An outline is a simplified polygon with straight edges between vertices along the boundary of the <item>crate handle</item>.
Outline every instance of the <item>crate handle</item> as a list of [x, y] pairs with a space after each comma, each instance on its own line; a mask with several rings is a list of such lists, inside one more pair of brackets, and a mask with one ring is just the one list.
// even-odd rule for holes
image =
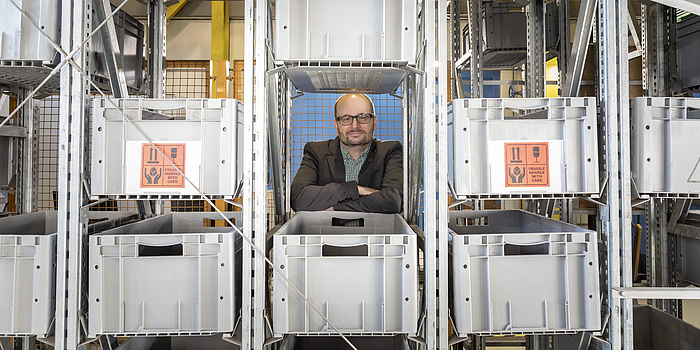
[[363, 257], [367, 257], [369, 254], [368, 244], [364, 244], [349, 246], [341, 246], [326, 244], [322, 244], [322, 257], [345, 257], [352, 256]]
[[505, 243], [504, 248], [504, 256], [521, 255], [549, 255], [549, 243], [545, 242], [544, 243], [528, 244], [521, 244]]
[[333, 217], [332, 220], [332, 226], [343, 226], [360, 227], [364, 227], [364, 218], [353, 218], [347, 219], [335, 217]]
[[537, 109], [549, 109], [550, 105], [548, 99], [536, 98], [531, 99], [517, 99], [516, 101], [512, 101], [508, 99], [504, 99], [502, 106], [503, 108], [514, 109], [530, 110]]
[[174, 256], [183, 256], [183, 243], [177, 243], [176, 244], [160, 246], [142, 244], [138, 244], [138, 257], [151, 257]]
[[456, 217], [454, 221], [456, 226], [489, 226], [489, 218], [488, 214], [483, 216], [469, 217]]

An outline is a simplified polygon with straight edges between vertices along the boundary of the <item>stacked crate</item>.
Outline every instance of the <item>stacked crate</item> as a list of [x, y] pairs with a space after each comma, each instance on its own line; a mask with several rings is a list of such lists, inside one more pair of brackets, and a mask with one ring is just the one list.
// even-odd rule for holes
[[[339, 335], [332, 325], [345, 335], [368, 336], [381, 336], [401, 334], [415, 335], [417, 331], [419, 308], [417, 235], [398, 214], [357, 213], [347, 212], [300, 212], [273, 234], [274, 264], [287, 278], [283, 278], [276, 270], [273, 277], [274, 330], [276, 334], [291, 334], [301, 336], [320, 336]], [[308, 303], [299, 292], [303, 293]]]
[[[556, 334], [600, 330], [600, 294], [596, 232], [522, 211], [456, 211], [450, 213], [448, 226], [452, 236], [451, 293], [451, 309], [458, 335]], [[448, 168], [456, 197], [464, 199], [552, 199], [582, 196], [597, 196], [600, 189], [599, 176], [596, 102], [594, 98], [526, 98], [522, 99], [473, 99], [453, 100], [448, 106]]]
[[[89, 236], [89, 304], [88, 333], [93, 336], [198, 336], [233, 332], [238, 311], [241, 241], [238, 232], [243, 224], [241, 212], [214, 213], [210, 212], [173, 212]], [[242, 186], [243, 140], [243, 105], [234, 99], [166, 99], [127, 98], [123, 99], [94, 99], [92, 111], [91, 194], [93, 198], [152, 200], [201, 200], [203, 195], [210, 198], [231, 199], [236, 197]], [[235, 227], [229, 226], [224, 217], [230, 220]]]

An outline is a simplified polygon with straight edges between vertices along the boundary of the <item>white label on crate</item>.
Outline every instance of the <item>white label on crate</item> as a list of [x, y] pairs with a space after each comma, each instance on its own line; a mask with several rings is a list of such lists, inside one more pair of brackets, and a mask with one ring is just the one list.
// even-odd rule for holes
[[[125, 177], [126, 181], [126, 193], [133, 193], [196, 194], [194, 188], [185, 180], [185, 176], [199, 186], [199, 170], [201, 166], [201, 141], [194, 141], [178, 142], [180, 141], [154, 142], [155, 148], [149, 142], [135, 141], [126, 141]], [[168, 160], [172, 162], [172, 166]]]
[[515, 140], [511, 141], [489, 141], [490, 155], [489, 163], [491, 187], [495, 193], [521, 193], [526, 192], [561, 193], [563, 188], [562, 181], [564, 177], [563, 150], [563, 142], [559, 140], [544, 140], [520, 141]]

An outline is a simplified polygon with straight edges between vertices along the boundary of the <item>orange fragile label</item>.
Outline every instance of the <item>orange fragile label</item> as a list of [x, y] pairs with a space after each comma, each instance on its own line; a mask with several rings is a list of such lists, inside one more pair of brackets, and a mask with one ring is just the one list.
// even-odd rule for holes
[[[147, 142], [142, 145], [142, 156], [140, 174], [140, 188], [184, 188], [185, 184], [184, 176], [178, 172], [178, 168], [184, 175], [185, 169], [185, 151], [186, 145], [182, 143], [173, 144], [155, 143], [156, 148]], [[157, 149], [160, 150], [165, 157], [171, 161], [175, 168], [165, 159]]]
[[549, 187], [549, 157], [548, 142], [539, 142], [537, 143], [505, 143], [505, 169], [506, 187]]

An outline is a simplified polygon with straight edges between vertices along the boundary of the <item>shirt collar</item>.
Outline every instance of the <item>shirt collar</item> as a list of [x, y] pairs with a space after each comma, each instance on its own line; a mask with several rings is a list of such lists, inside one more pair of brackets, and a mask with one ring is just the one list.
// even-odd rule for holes
[[[341, 143], [340, 145], [341, 153], [344, 160], [350, 160], [355, 161], [352, 157], [347, 151]], [[372, 145], [368, 145], [364, 151], [359, 155], [358, 160], [359, 161], [364, 160], [367, 156]]]

